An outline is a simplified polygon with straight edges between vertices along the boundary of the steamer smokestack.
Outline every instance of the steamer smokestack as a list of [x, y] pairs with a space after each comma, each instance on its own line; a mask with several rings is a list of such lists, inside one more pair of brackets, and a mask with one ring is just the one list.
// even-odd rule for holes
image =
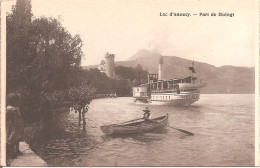
[[163, 80], [163, 58], [161, 57], [159, 61], [159, 69], [158, 76], [158, 80]]

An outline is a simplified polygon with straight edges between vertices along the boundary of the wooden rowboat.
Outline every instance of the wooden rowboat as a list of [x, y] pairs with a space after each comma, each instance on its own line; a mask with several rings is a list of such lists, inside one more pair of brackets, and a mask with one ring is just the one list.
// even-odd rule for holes
[[100, 128], [104, 134], [108, 135], [127, 134], [139, 133], [152, 131], [167, 126], [168, 122], [168, 113], [167, 115], [152, 119], [151, 121], [146, 121], [142, 119], [141, 121], [136, 122], [132, 122], [124, 124], [119, 124], [105, 125], [100, 127]]

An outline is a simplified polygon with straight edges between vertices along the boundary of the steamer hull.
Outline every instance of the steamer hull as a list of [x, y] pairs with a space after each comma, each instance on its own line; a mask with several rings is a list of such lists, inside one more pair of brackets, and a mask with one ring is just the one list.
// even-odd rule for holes
[[154, 104], [163, 105], [180, 106], [189, 106], [200, 99], [200, 93], [194, 93], [184, 92], [179, 94], [175, 93], [152, 93], [151, 96], [151, 102]]
[[186, 77], [182, 78], [176, 78], [167, 80], [163, 80], [162, 71], [162, 66], [163, 62], [161, 58], [160, 60], [159, 65], [159, 75], [157, 74], [149, 74], [148, 77], [148, 83], [133, 88], [133, 97], [137, 100], [141, 100], [144, 102], [151, 102], [154, 104], [167, 104], [175, 106], [188, 106], [192, 104], [200, 99], [200, 91], [199, 89], [206, 86], [206, 83], [201, 82], [197, 77], [194, 77], [195, 71], [194, 66], [193, 68], [194, 62], [193, 60], [192, 65], [193, 66], [189, 67], [189, 70], [191, 70], [191, 76]]

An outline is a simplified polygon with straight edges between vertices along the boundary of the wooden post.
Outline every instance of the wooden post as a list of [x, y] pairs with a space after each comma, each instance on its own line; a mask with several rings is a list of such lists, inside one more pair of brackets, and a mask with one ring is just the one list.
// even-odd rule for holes
[[78, 110], [79, 116], [79, 128], [81, 124], [81, 109]]
[[85, 116], [85, 111], [83, 109], [82, 113], [83, 127], [83, 131], [87, 130], [86, 129], [86, 125]]

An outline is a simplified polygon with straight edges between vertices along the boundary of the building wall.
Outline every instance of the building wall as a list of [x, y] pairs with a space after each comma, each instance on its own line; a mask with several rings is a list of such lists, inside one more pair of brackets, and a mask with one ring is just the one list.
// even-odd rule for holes
[[133, 97], [140, 97], [147, 96], [147, 87], [133, 87]]

